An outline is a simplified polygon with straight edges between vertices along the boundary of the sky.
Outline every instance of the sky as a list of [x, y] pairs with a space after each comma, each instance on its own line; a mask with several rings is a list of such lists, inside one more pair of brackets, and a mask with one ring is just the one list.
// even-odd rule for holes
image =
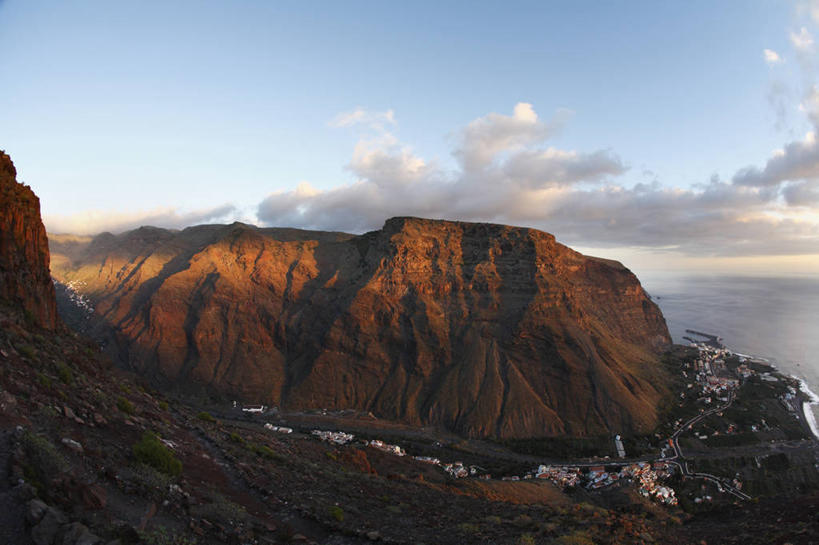
[[0, 0], [0, 145], [15, 161], [19, 179], [36, 190], [48, 232], [88, 234], [152, 225], [175, 228], [202, 223], [242, 221], [252, 224], [361, 232], [379, 228], [387, 218], [400, 215], [521, 225], [546, 230], [580, 251], [619, 259], [636, 271], [724, 271], [763, 274], [814, 274], [819, 272], [819, 60], [819, 1], [555, 2], [359, 2]]

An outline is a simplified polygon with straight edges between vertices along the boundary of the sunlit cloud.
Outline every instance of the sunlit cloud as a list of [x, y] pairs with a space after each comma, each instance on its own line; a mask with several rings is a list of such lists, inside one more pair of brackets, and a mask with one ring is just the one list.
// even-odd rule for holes
[[[691, 189], [669, 188], [656, 183], [629, 183], [630, 172], [627, 164], [612, 150], [585, 151], [560, 149], [548, 143], [555, 131], [565, 123], [565, 113], [559, 112], [545, 123], [529, 103], [516, 104], [511, 115], [490, 113], [456, 130], [452, 153], [459, 167], [454, 170], [442, 168], [438, 161], [418, 157], [410, 146], [388, 133], [378, 132], [357, 142], [348, 168], [356, 178], [354, 182], [324, 190], [302, 185], [294, 190], [272, 194], [259, 205], [258, 216], [265, 224], [360, 232], [379, 228], [387, 217], [404, 215], [472, 221], [485, 221], [530, 226], [554, 232], [563, 242], [601, 247], [633, 247], [692, 256], [733, 256], [795, 254], [813, 254], [819, 246], [819, 222], [808, 213], [815, 197], [813, 178], [819, 171], [816, 142], [809, 137], [791, 143], [774, 153], [763, 168], [749, 167], [737, 173], [729, 183], [714, 178]], [[789, 213], [800, 206], [801, 216]]]
[[364, 125], [373, 128], [382, 129], [387, 126], [396, 124], [396, 122], [393, 110], [388, 110], [383, 112], [368, 110], [359, 107], [352, 111], [340, 113], [332, 120], [328, 123], [332, 127], [347, 127], [355, 125]]
[[808, 31], [806, 27], [801, 27], [799, 31], [791, 31], [789, 35], [790, 40], [793, 47], [800, 51], [810, 51], [814, 45], [814, 40], [812, 34]]
[[770, 65], [774, 65], [783, 62], [783, 60], [777, 52], [770, 49], [763, 49], [763, 57], [766, 63]]
[[53, 214], [44, 217], [44, 222], [48, 232], [57, 234], [66, 233], [81, 235], [97, 234], [106, 231], [116, 233], [125, 231], [146, 225], [174, 229], [178, 229], [197, 224], [222, 222], [236, 219], [239, 210], [233, 205], [225, 204], [220, 206], [201, 210], [187, 211], [182, 211], [177, 208], [160, 208], [144, 211], [121, 212], [115, 211], [87, 211], [70, 215]]

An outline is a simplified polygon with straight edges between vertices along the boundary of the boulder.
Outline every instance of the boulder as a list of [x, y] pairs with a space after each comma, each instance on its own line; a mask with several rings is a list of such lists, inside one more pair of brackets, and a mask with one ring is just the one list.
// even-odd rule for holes
[[68, 522], [65, 516], [60, 510], [49, 507], [39, 522], [33, 528], [31, 534], [32, 541], [37, 545], [54, 545], [57, 536], [62, 526]]
[[38, 499], [34, 499], [29, 502], [26, 517], [27, 522], [31, 526], [33, 526], [40, 522], [48, 510], [48, 505]]

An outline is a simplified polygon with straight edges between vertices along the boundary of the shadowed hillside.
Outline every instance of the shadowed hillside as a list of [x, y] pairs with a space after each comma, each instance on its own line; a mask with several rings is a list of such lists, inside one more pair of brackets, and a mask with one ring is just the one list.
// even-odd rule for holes
[[90, 333], [106, 342], [109, 352], [127, 366], [158, 381], [183, 386], [194, 383], [235, 397], [291, 408], [347, 408], [371, 411], [378, 416], [418, 424], [432, 424], [473, 436], [520, 437], [650, 430], [656, 423], [658, 405], [666, 390], [656, 356], [671, 343], [664, 319], [631, 272], [616, 262], [584, 256], [556, 242], [553, 236], [536, 230], [489, 224], [394, 218], [377, 231], [358, 236], [287, 229], [261, 229], [241, 224], [200, 226], [177, 231], [145, 227], [119, 235], [103, 234], [93, 238], [52, 236], [55, 278], [72, 286], [95, 308]]

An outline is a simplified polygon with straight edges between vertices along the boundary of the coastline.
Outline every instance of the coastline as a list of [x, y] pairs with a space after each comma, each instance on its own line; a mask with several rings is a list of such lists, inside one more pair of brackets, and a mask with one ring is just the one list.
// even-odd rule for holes
[[812, 391], [806, 379], [797, 376], [793, 374], [782, 372], [774, 360], [760, 356], [743, 354], [731, 350], [732, 353], [738, 356], [758, 361], [761, 361], [775, 369], [778, 372], [799, 382], [800, 386], [800, 391], [809, 399], [802, 402], [802, 410], [805, 420], [809, 427], [815, 439], [819, 440], [819, 422], [817, 422], [817, 416], [814, 407], [819, 411], [819, 395]]
[[759, 362], [763, 362], [771, 367], [781, 374], [789, 377], [799, 382], [800, 386], [800, 391], [808, 398], [802, 402], [802, 409], [803, 415], [815, 439], [819, 441], [819, 421], [817, 421], [817, 412], [819, 412], [819, 395], [812, 391], [806, 379], [789, 373], [784, 373], [778, 366], [775, 360], [757, 355], [753, 355], [737, 352], [728, 347], [723, 345], [734, 355], [750, 360], [754, 360]]
[[819, 424], [817, 424], [816, 414], [814, 412], [814, 406], [819, 407], [819, 397], [809, 387], [805, 380], [798, 377], [792, 377], [799, 381], [800, 385], [800, 390], [810, 399], [807, 401], [803, 401], [803, 412], [806, 420], [815, 438], [819, 439]]

